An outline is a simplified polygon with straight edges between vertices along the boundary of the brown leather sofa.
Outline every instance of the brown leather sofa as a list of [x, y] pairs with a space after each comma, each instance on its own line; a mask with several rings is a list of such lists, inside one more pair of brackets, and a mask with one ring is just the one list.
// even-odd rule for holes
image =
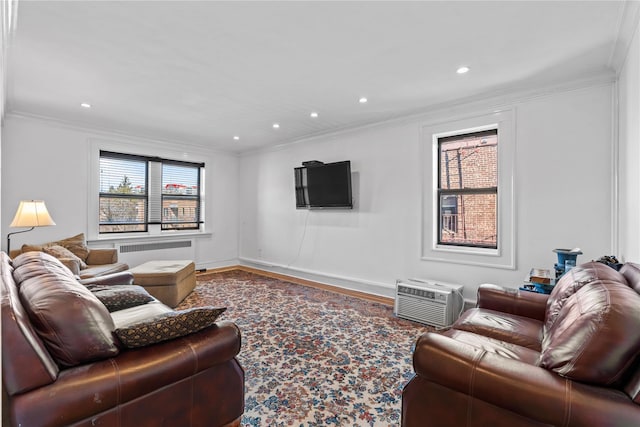
[[[148, 295], [143, 288], [132, 285], [132, 275], [128, 272], [86, 280], [83, 285], [56, 259], [42, 252], [28, 252], [12, 260], [3, 251], [0, 255], [2, 345], [3, 426], [55, 427], [68, 426], [183, 426], [202, 427], [239, 426], [244, 409], [244, 372], [236, 358], [241, 346], [240, 330], [231, 322], [216, 322], [215, 317], [198, 331], [175, 338], [134, 348], [117, 339], [115, 334], [145, 319], [174, 315], [178, 313]], [[97, 290], [111, 292], [119, 286], [129, 291], [139, 287], [138, 296], [144, 297], [146, 302], [110, 312]], [[130, 302], [127, 298], [117, 303]]]
[[417, 341], [413, 356], [415, 375], [402, 391], [402, 425], [408, 427], [449, 426], [586, 426], [590, 427], [609, 426], [623, 427], [640, 426], [640, 265], [626, 263], [619, 272], [601, 263], [593, 262], [573, 268], [559, 280], [550, 295], [546, 295], [482, 284], [478, 291], [477, 307], [466, 312], [449, 329], [423, 334]]
[[60, 261], [76, 275], [83, 279], [86, 278], [102, 276], [128, 270], [129, 266], [125, 263], [119, 262], [116, 248], [90, 248], [86, 246], [84, 232], [77, 235], [57, 241], [35, 245], [29, 244], [23, 245], [20, 249], [12, 250], [9, 255], [13, 259], [25, 252], [32, 251], [49, 251], [55, 246], [61, 246], [71, 252], [68, 256], [56, 256]]

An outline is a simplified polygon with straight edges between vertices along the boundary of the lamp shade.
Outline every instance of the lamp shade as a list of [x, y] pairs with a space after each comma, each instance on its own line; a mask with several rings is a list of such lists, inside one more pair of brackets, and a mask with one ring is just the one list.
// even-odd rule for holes
[[26, 201], [20, 201], [17, 211], [10, 226], [11, 227], [35, 227], [56, 225], [52, 219], [43, 200], [28, 200]]

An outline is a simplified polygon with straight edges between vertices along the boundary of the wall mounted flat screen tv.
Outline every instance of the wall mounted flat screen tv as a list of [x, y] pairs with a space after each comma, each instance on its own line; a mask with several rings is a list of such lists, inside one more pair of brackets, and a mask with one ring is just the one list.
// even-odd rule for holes
[[352, 195], [350, 161], [344, 161], [332, 163], [308, 162], [305, 166], [294, 169], [296, 197], [296, 208], [301, 209], [326, 209], [330, 208], [339, 209], [352, 209]]

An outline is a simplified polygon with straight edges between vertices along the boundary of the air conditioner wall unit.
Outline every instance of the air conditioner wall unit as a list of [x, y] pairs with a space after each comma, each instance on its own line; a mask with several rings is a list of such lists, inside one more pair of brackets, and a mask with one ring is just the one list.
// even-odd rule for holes
[[396, 291], [394, 309], [394, 314], [399, 317], [437, 327], [444, 327], [449, 326], [458, 318], [464, 304], [462, 293], [463, 286], [430, 280], [412, 279], [396, 280]]

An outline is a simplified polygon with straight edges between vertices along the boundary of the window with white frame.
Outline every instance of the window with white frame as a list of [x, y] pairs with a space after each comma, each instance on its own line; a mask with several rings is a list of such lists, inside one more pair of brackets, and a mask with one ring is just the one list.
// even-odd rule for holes
[[201, 228], [201, 176], [204, 168], [204, 164], [104, 151], [100, 151], [99, 166], [100, 170], [99, 185], [99, 234], [113, 233], [146, 232], [150, 224], [159, 224], [162, 230], [196, 230]]
[[482, 115], [425, 125], [422, 130], [424, 184], [423, 201], [422, 260], [428, 260], [511, 269], [515, 269], [515, 221], [514, 196], [515, 132], [514, 110], [507, 109]]

